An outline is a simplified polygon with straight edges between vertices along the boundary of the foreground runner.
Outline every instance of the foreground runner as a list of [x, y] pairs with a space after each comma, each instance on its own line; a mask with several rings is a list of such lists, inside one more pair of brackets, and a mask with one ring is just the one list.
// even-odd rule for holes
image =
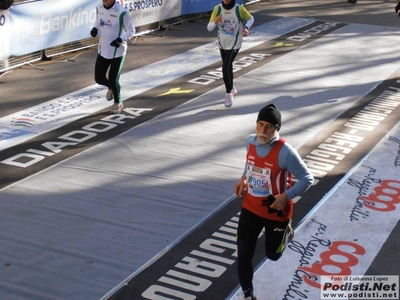
[[[257, 241], [262, 229], [265, 229], [265, 256], [274, 261], [279, 259], [286, 247], [287, 242], [293, 238], [293, 230], [290, 225], [293, 212], [293, 198], [305, 192], [313, 182], [313, 178], [310, 172], [295, 149], [294, 149], [279, 136], [278, 132], [281, 127], [281, 114], [278, 108], [273, 104], [269, 104], [260, 110], [257, 118], [256, 133], [249, 136], [246, 143], [247, 153], [246, 167], [241, 178], [234, 186], [234, 191], [237, 197], [241, 197], [245, 190], [237, 233], [238, 259], [238, 272], [240, 284], [246, 300], [258, 300], [253, 294], [253, 268], [252, 261]], [[292, 174], [299, 180], [295, 186], [291, 187]]]

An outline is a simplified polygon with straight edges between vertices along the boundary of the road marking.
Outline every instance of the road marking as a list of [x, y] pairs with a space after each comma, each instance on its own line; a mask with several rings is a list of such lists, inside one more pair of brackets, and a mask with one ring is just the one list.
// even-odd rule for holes
[[178, 88], [171, 88], [168, 92], [158, 95], [159, 96], [164, 96], [172, 94], [188, 94], [194, 91], [193, 89], [187, 90], [181, 90], [179, 86]]

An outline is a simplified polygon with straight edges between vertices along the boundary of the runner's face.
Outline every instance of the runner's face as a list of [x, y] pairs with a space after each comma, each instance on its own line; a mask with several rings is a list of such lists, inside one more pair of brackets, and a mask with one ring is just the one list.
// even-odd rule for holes
[[260, 144], [264, 145], [270, 142], [272, 138], [274, 138], [276, 134], [277, 130], [277, 129], [274, 125], [269, 123], [265, 121], [258, 121], [256, 127], [256, 132], [258, 140]]
[[115, 0], [102, 0], [103, 5], [106, 7], [110, 7], [114, 4]]
[[225, 5], [229, 4], [232, 0], [223, 0], [223, 2]]

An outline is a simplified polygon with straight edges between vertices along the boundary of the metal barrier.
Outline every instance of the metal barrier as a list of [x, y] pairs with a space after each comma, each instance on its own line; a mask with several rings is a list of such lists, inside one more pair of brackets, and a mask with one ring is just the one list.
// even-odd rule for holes
[[32, 53], [21, 56], [15, 57], [11, 57], [2, 61], [0, 61], [0, 73], [3, 73], [10, 70], [33, 62], [38, 61], [42, 59], [42, 51], [39, 51]]

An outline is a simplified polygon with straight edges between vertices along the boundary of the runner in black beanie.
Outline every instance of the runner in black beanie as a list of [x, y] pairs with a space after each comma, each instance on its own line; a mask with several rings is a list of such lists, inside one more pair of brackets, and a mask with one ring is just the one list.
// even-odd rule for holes
[[[237, 232], [237, 246], [238, 276], [245, 300], [257, 300], [253, 290], [253, 266], [252, 262], [256, 245], [259, 240], [260, 233], [264, 230], [264, 245], [266, 257], [272, 261], [279, 260], [294, 234], [291, 223], [294, 207], [293, 199], [306, 191], [311, 185], [313, 181], [312, 175], [296, 150], [280, 137], [278, 132], [281, 127], [281, 113], [275, 104], [269, 104], [260, 110], [257, 117], [255, 132], [248, 137], [246, 143], [246, 163], [240, 179], [234, 186], [235, 195], [242, 199], [242, 203]], [[267, 286], [259, 293], [267, 294], [269, 289], [275, 287]], [[292, 185], [292, 175], [297, 179], [296, 185]]]
[[278, 130], [279, 131], [281, 127], [281, 114], [278, 108], [273, 104], [269, 104], [260, 110], [257, 118], [257, 122], [261, 120], [273, 124]]

